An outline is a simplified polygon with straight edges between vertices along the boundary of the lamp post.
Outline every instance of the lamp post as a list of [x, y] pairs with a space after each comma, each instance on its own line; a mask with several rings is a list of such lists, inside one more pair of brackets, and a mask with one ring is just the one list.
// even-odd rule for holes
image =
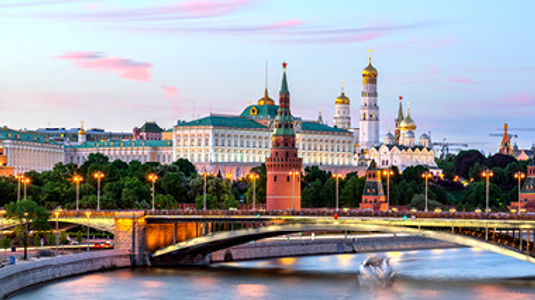
[[433, 175], [431, 172], [427, 171], [422, 174], [422, 178], [425, 178], [425, 210], [423, 211], [427, 212], [428, 210], [428, 179], [433, 177]]
[[16, 178], [18, 182], [17, 189], [17, 202], [20, 201], [21, 184], [21, 181], [24, 177], [24, 175], [16, 175], [15, 178]]
[[204, 180], [203, 185], [203, 211], [206, 211], [207, 209], [206, 197], [207, 179], [207, 175], [210, 174], [206, 172], [202, 172], [201, 175], [202, 175]]
[[492, 170], [488, 169], [487, 169], [483, 171], [482, 176], [486, 178], [486, 208], [485, 212], [488, 213], [490, 212], [489, 203], [489, 180], [493, 175], [493, 174]]
[[82, 177], [78, 175], [74, 175], [73, 180], [76, 184], [76, 210], [78, 213], [79, 209], [79, 192], [80, 182], [83, 181], [83, 177]]
[[94, 178], [97, 179], [97, 211], [100, 211], [100, 187], [101, 179], [105, 176], [103, 172], [99, 171], [96, 171], [98, 172], [94, 173]]
[[389, 186], [390, 176], [393, 175], [394, 175], [394, 171], [389, 169], [387, 170], [383, 170], [383, 175], [386, 175], [387, 177], [387, 211], [391, 210], [390, 209], [390, 190]]
[[514, 177], [518, 179], [518, 214], [522, 213], [521, 212], [521, 179], [523, 179], [525, 178], [525, 174], [522, 172], [519, 171], [514, 174]]
[[292, 211], [295, 211], [295, 180], [297, 175], [299, 175], [299, 172], [297, 171], [292, 171], [288, 173], [290, 174], [288, 175], [292, 176]]
[[152, 173], [148, 175], [148, 179], [152, 182], [152, 210], [154, 213], [155, 207], [155, 182], [158, 178], [159, 177], [155, 174]]
[[253, 198], [252, 209], [253, 211], [257, 208], [255, 206], [256, 204], [256, 179], [260, 178], [258, 174], [250, 174], [249, 176], [253, 181]]
[[337, 173], [331, 175], [333, 176], [331, 177], [335, 178], [336, 183], [335, 194], [335, 210], [338, 211], [339, 209], [339, 178], [344, 176], [341, 174], [335, 174]]
[[56, 255], [57, 257], [59, 253], [58, 249], [59, 243], [59, 216], [61, 209], [58, 207], [55, 211], [54, 213], [56, 218], [56, 240], [55, 244], [56, 248]]
[[85, 213], [87, 217], [87, 252], [89, 252], [89, 239], [90, 229], [89, 231], [90, 217], [91, 213], [92, 212], [88, 211]]
[[6, 212], [6, 209], [5, 211], [2, 207], [2, 209], [0, 209], [0, 219], [1, 223], [0, 228], [0, 239], [3, 238], [3, 228], [4, 230], [3, 225], [4, 227], [3, 222], [4, 217], [3, 217]]
[[30, 183], [30, 179], [25, 177], [22, 180], [22, 181], [24, 185], [24, 200], [28, 199], [27, 198], [27, 184]]

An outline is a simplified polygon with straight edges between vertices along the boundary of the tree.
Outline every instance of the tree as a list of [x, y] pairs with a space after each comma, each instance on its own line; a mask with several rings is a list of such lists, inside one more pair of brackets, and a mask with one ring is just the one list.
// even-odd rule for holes
[[183, 158], [179, 158], [179, 159], [171, 164], [178, 166], [179, 170], [185, 175], [188, 177], [190, 177], [197, 173], [196, 170], [195, 166], [188, 160]]
[[[424, 210], [425, 206], [425, 195], [421, 194], [415, 194], [412, 199], [409, 205], [410, 207], [414, 207], [418, 209], [419, 210]], [[428, 198], [428, 210], [431, 211], [435, 209], [435, 208], [439, 208], [444, 209], [444, 206], [439, 202]]]
[[323, 189], [323, 184], [321, 180], [322, 179], [317, 178], [316, 180], [302, 190], [302, 207], [312, 208], [316, 207], [320, 207], [324, 205], [320, 195], [321, 190]]
[[488, 168], [499, 167], [505, 169], [510, 163], [514, 163], [518, 161], [514, 157], [513, 156], [501, 154], [502, 153], [497, 153], [492, 156], [486, 159], [485, 164]]
[[56, 243], [56, 237], [54, 233], [53, 232], [49, 232], [47, 235], [47, 244], [50, 246], [54, 246]]
[[34, 234], [33, 239], [33, 246], [38, 247], [40, 246], [40, 236], [38, 234]]
[[240, 202], [237, 200], [236, 199], [232, 193], [224, 202], [224, 208], [227, 209], [234, 208], [238, 209], [240, 206]]
[[340, 202], [343, 207], [358, 207], [361, 202], [366, 179], [363, 175], [363, 177], [351, 176], [347, 181], [347, 182], [340, 192]]
[[485, 161], [485, 157], [477, 150], [468, 150], [466, 151], [462, 151], [456, 156], [454, 166], [454, 174], [464, 178], [469, 178], [469, 170], [477, 163], [483, 164]]
[[185, 177], [182, 172], [172, 172], [164, 174], [159, 181], [159, 184], [161, 188], [163, 193], [173, 196], [176, 201], [181, 202], [186, 202], [186, 196], [187, 182]]
[[28, 234], [30, 229], [33, 230], [48, 230], [50, 227], [48, 223], [49, 214], [47, 210], [31, 200], [21, 200], [21, 201], [9, 203], [6, 207], [7, 214], [4, 216], [8, 219], [13, 219], [19, 224], [16, 231], [21, 233], [22, 241], [24, 248], [24, 260], [28, 259], [27, 258]]
[[79, 245], [83, 240], [83, 235], [81, 231], [78, 231], [76, 234], [76, 240]]
[[63, 245], [67, 244], [68, 242], [67, 233], [65, 231], [61, 231], [60, 236], [60, 244]]
[[[206, 203], [207, 209], [221, 209], [221, 207], [220, 203], [215, 196], [210, 194], [206, 194]], [[204, 209], [203, 208], [203, 204], [204, 198], [203, 200], [203, 195], [200, 195], [195, 198], [195, 209], [200, 210]]]
[[7, 260], [7, 249], [11, 247], [12, 246], [12, 242], [10, 238], [8, 236], [4, 235], [2, 239], [0, 241], [0, 248], [4, 249], [4, 260]]

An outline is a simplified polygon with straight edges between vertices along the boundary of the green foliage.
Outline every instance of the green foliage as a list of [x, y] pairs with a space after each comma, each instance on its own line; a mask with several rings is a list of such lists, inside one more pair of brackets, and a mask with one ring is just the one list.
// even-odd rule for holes
[[65, 245], [68, 244], [67, 233], [65, 231], [61, 231], [60, 234], [59, 240], [61, 245]]
[[194, 165], [188, 160], [183, 158], [179, 158], [178, 160], [172, 163], [174, 165], [178, 167], [179, 171], [181, 171], [184, 175], [189, 177], [197, 175], [196, 174], [196, 169]]
[[49, 215], [47, 210], [32, 200], [21, 200], [21, 201], [9, 203], [6, 207], [6, 213], [5, 218], [14, 220], [21, 225], [16, 226], [16, 231], [24, 247], [24, 261], [27, 257], [28, 235], [30, 230], [45, 230], [49, 229], [48, 219]]
[[362, 198], [362, 194], [364, 189], [365, 183], [365, 177], [352, 176], [348, 176], [347, 182], [341, 190], [340, 195], [340, 199], [341, 207], [348, 208], [358, 208], [361, 202]]
[[[421, 194], [415, 194], [411, 200], [410, 204], [409, 202], [409, 207], [413, 207], [421, 211], [425, 210], [425, 195]], [[428, 211], [432, 211], [436, 208], [444, 209], [444, 206], [439, 202], [434, 200], [430, 200], [428, 196]]]
[[239, 201], [235, 199], [234, 195], [231, 194], [224, 202], [224, 205], [223, 205], [225, 209], [235, 208], [238, 209], [240, 208], [240, 203]]
[[155, 197], [155, 208], [160, 210], [163, 209], [175, 209], [178, 207], [178, 203], [175, 198], [171, 195], [167, 194], [156, 194]]
[[5, 250], [11, 247], [12, 247], [12, 240], [6, 235], [4, 235], [0, 241], [0, 248], [4, 249]]
[[305, 187], [302, 191], [302, 207], [313, 208], [319, 207], [323, 207], [325, 203], [321, 197], [321, 191], [323, 188], [323, 184], [320, 178], [318, 178], [308, 186]]
[[456, 156], [454, 166], [454, 174], [463, 178], [469, 178], [469, 172], [472, 167], [477, 163], [484, 164], [486, 158], [477, 150], [469, 150], [467, 151], [462, 151]]
[[33, 246], [39, 247], [40, 246], [41, 246], [40, 236], [38, 234], [34, 234], [33, 239]]
[[76, 234], [76, 239], [77, 243], [79, 243], [80, 244], [83, 240], [83, 235], [81, 231], [78, 231]]
[[49, 232], [47, 235], [46, 242], [47, 240], [47, 245], [52, 246], [54, 246], [56, 243], [56, 236], [53, 232]]
[[[221, 209], [221, 205], [216, 196], [210, 194], [206, 194], [206, 197], [207, 209], [211, 210], [212, 209]], [[203, 195], [200, 195], [195, 197], [195, 209], [200, 210], [204, 209], [203, 208]]]

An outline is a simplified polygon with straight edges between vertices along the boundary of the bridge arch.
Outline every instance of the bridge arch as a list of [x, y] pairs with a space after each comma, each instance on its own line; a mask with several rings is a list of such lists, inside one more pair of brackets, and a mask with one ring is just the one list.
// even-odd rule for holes
[[363, 224], [326, 223], [294, 223], [279, 225], [272, 225], [226, 232], [221, 232], [210, 235], [199, 237], [172, 245], [154, 252], [151, 258], [154, 261], [168, 261], [173, 259], [173, 257], [182, 257], [188, 255], [201, 255], [256, 240], [299, 232], [314, 231], [368, 231], [398, 233], [402, 233], [454, 243], [471, 247], [475, 247], [535, 264], [535, 258], [521, 252], [502, 246], [494, 244], [459, 234], [455, 234], [444, 231], [436, 231], [409, 227], [385, 225]]

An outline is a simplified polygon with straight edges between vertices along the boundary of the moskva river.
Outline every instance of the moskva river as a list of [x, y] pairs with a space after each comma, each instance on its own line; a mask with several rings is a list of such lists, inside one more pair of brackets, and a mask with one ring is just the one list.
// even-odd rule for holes
[[178, 268], [149, 268], [127, 269], [91, 274], [70, 278], [36, 287], [14, 296], [13, 300], [30, 299], [76, 299], [80, 300], [111, 299], [449, 299], [479, 299], [483, 300], [496, 299], [535, 299], [535, 265], [471, 247], [457, 249], [413, 251], [407, 252], [387, 252], [382, 254], [389, 257], [396, 274], [392, 287], [378, 287], [360, 286], [357, 279], [358, 270], [361, 263], [369, 254], [356, 254], [274, 259], [250, 262], [218, 264], [206, 267]]

